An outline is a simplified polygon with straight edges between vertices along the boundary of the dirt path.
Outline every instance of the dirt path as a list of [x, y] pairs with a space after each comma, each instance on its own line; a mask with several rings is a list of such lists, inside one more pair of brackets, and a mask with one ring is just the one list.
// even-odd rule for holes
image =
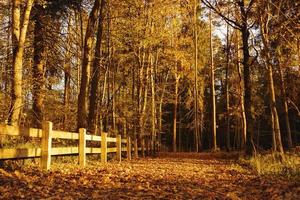
[[97, 163], [82, 169], [65, 164], [55, 165], [51, 171], [45, 172], [38, 170], [38, 168], [30, 167], [20, 171], [8, 172], [0, 169], [0, 199], [39, 199], [43, 198], [56, 199], [300, 199], [300, 184], [296, 182], [290, 182], [281, 178], [260, 177], [251, 170], [236, 164], [235, 160], [218, 158], [209, 154], [161, 154], [159, 157], [134, 160], [129, 162], [125, 161], [121, 163], [111, 162], [105, 165]]

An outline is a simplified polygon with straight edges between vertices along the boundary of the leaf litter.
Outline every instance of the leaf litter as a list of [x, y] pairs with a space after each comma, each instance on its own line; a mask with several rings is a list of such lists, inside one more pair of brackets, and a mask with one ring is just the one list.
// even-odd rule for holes
[[175, 154], [165, 153], [156, 157], [135, 159], [130, 161], [123, 160], [120, 164], [114, 160], [102, 165], [100, 162], [90, 162], [86, 168], [81, 168], [77, 166], [69, 164], [53, 164], [51, 171], [40, 170], [38, 165], [28, 166], [21, 169], [13, 171], [6, 171], [0, 168], [0, 199], [230, 199], [234, 200], [245, 199], [300, 199], [300, 184], [297, 180], [292, 181], [283, 177], [265, 176], [260, 176], [251, 169], [240, 166], [236, 160], [228, 157], [224, 159], [213, 154], [205, 153], [196, 154], [194, 153], [179, 153]]

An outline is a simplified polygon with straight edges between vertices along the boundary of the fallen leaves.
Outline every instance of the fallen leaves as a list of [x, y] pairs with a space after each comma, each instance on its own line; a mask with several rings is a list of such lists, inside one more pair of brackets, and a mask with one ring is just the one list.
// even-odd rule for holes
[[0, 199], [17, 199], [24, 198], [29, 199], [33, 198], [37, 199], [41, 198], [54, 199], [168, 199], [231, 199], [235, 200], [244, 199], [296, 199], [300, 197], [300, 186], [298, 182], [290, 182], [282, 178], [269, 176], [261, 177], [249, 169], [244, 168], [240, 166], [228, 155], [225, 160], [220, 157], [206, 154], [166, 154], [156, 158], [151, 158], [139, 159], [131, 161], [123, 161], [122, 163], [110, 162], [105, 165], [98, 163], [93, 163], [84, 169], [68, 164], [54, 166], [50, 172], [39, 170], [37, 166], [11, 172], [0, 169]]

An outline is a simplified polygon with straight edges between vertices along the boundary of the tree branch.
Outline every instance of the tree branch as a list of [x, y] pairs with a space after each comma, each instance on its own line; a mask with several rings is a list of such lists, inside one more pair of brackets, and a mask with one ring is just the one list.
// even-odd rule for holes
[[239, 29], [239, 31], [242, 27], [242, 25], [238, 23], [238, 22], [231, 19], [227, 17], [221, 12], [219, 8], [213, 6], [209, 1], [205, 0], [201, 0], [202, 3], [208, 8], [212, 10], [223, 19], [232, 27], [235, 29]]

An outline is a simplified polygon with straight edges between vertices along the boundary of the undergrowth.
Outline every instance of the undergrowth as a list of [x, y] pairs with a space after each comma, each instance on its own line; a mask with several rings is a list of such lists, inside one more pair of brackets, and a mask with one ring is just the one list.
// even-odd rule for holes
[[269, 153], [267, 154], [258, 154], [248, 159], [241, 159], [241, 162], [248, 165], [253, 169], [260, 175], [278, 175], [283, 176], [289, 178], [300, 178], [300, 156], [297, 154], [291, 153], [287, 153], [284, 155], [284, 159], [279, 159], [279, 157], [275, 154]]
[[40, 146], [40, 142], [39, 139], [30, 138], [30, 139], [25, 137], [19, 136], [0, 136], [0, 148], [16, 148], [14, 149], [21, 148], [37, 148]]

